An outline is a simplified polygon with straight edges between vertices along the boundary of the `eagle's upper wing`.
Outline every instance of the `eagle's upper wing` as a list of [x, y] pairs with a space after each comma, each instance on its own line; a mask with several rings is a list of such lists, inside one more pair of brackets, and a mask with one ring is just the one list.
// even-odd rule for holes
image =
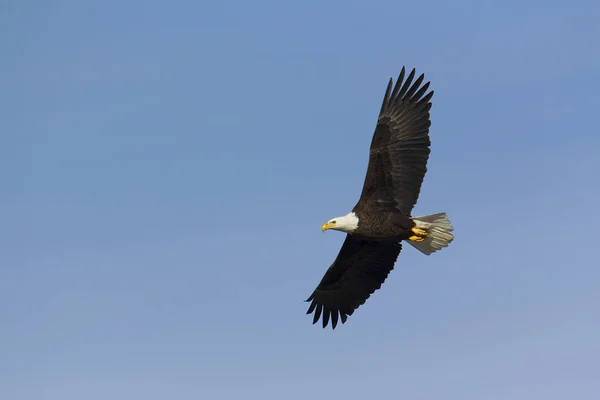
[[326, 327], [331, 317], [332, 328], [335, 329], [339, 317], [344, 324], [348, 317], [375, 292], [379, 289], [393, 268], [401, 249], [401, 243], [370, 241], [364, 240], [347, 235], [345, 240], [336, 259], [326, 272], [318, 286], [306, 301], [311, 301], [307, 314], [315, 312], [313, 324], [317, 322], [322, 315], [323, 327]]
[[431, 99], [434, 91], [425, 94], [429, 86], [429, 81], [420, 87], [424, 77], [423, 73], [411, 86], [415, 73], [414, 68], [404, 82], [405, 68], [403, 68], [392, 92], [393, 78], [389, 81], [370, 148], [369, 164], [360, 201], [385, 206], [393, 206], [405, 215], [410, 215], [419, 195], [423, 179], [427, 170], [427, 163], [430, 152], [430, 141], [429, 136]]

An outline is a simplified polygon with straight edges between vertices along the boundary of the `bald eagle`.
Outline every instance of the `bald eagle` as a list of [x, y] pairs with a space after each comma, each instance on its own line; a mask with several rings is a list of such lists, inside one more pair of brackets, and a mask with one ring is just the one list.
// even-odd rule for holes
[[310, 303], [307, 314], [314, 313], [313, 325], [321, 318], [324, 329], [330, 320], [333, 330], [340, 319], [342, 323], [377, 290], [379, 289], [393, 268], [405, 241], [427, 256], [446, 247], [453, 241], [453, 227], [445, 212], [417, 217], [411, 217], [412, 210], [418, 199], [423, 179], [426, 174], [431, 142], [429, 136], [431, 100], [434, 91], [427, 92], [430, 82], [423, 84], [424, 74], [420, 75], [414, 82], [415, 68], [404, 81], [406, 71], [403, 66], [395, 86], [390, 78], [383, 100], [370, 148], [370, 157], [363, 189], [359, 200], [350, 213], [330, 220], [322, 225], [322, 230], [338, 230], [346, 233], [346, 237], [336, 259], [328, 269], [317, 287], [306, 301]]

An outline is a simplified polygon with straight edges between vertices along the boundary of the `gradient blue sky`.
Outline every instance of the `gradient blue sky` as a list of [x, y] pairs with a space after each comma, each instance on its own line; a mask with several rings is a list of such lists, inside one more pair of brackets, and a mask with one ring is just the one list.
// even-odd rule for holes
[[[600, 176], [598, 113], [600, 74], [598, 3], [590, 1], [440, 1], [418, 2], [376, 1], [285, 2], [47, 1], [0, 1], [0, 201], [0, 396], [3, 400], [190, 399], [302, 399], [311, 398], [445, 400], [600, 399], [600, 265], [598, 255]], [[357, 201], [366, 171], [369, 144], [387, 81], [405, 65], [425, 73], [436, 92], [432, 112], [432, 153], [416, 214], [448, 211], [458, 236], [451, 247], [428, 258], [406, 246], [385, 286], [336, 331], [311, 325], [304, 302], [338, 252], [343, 234], [319, 231], [324, 220], [346, 213]]]

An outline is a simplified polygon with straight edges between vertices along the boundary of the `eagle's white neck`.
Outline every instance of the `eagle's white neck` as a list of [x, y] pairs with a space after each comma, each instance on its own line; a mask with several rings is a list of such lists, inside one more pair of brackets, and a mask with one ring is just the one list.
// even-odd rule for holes
[[347, 215], [335, 218], [328, 222], [335, 222], [335, 226], [330, 229], [332, 229], [349, 233], [354, 231], [358, 228], [359, 218], [354, 212], [347, 213]]

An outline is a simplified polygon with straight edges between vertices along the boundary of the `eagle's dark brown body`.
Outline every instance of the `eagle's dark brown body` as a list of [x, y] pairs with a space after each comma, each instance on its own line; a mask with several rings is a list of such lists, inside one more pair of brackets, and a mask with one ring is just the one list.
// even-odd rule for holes
[[411, 228], [415, 227], [415, 222], [409, 217], [403, 215], [397, 211], [374, 211], [366, 209], [360, 210], [353, 210], [359, 219], [358, 229], [352, 233], [353, 236], [368, 239], [373, 239], [383, 241], [399, 242], [405, 240], [414, 235]]

